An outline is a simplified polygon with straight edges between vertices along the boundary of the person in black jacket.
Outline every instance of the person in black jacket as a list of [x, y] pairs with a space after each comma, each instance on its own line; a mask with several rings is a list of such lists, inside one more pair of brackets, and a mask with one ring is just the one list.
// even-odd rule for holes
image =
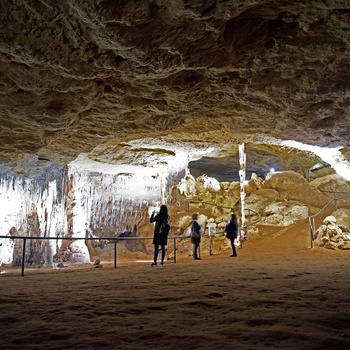
[[154, 249], [154, 260], [151, 265], [152, 267], [157, 266], [157, 262], [159, 246], [161, 247], [161, 261], [160, 265], [163, 266], [166, 252], [166, 248], [168, 236], [169, 233], [161, 232], [161, 228], [163, 223], [168, 223], [170, 219], [168, 213], [168, 209], [166, 205], [161, 205], [159, 213], [153, 210], [150, 220], [151, 223], [155, 222], [153, 241]]
[[200, 256], [199, 258], [198, 249], [200, 244], [201, 238], [201, 228], [197, 221], [199, 216], [198, 213], [196, 213], [192, 215], [191, 230], [191, 242], [193, 245], [193, 259], [196, 260], [201, 260]]
[[231, 215], [231, 219], [226, 225], [225, 232], [226, 230], [226, 236], [229, 240], [230, 239], [233, 252], [233, 254], [229, 256], [231, 257], [236, 257], [237, 255], [236, 248], [234, 242], [237, 237], [238, 233], [238, 224], [237, 217], [235, 213], [234, 213], [232, 214]]

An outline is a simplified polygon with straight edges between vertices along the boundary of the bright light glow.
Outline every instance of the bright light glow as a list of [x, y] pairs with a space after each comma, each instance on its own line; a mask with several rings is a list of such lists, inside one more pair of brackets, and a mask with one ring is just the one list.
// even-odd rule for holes
[[272, 167], [270, 170], [271, 173], [274, 173], [275, 171], [274, 167], [273, 169]]
[[350, 162], [345, 160], [340, 151], [339, 152], [340, 147], [332, 148], [328, 148], [308, 145], [295, 141], [290, 140], [288, 141], [282, 141], [281, 144], [290, 147], [298, 149], [305, 151], [309, 151], [312, 152], [318, 156], [333, 167], [337, 174], [343, 177], [347, 180], [350, 180]]
[[[117, 234], [133, 228], [135, 224], [140, 221], [140, 213], [150, 206], [159, 207], [167, 194], [170, 185], [185, 174], [189, 161], [200, 158], [213, 151], [213, 147], [204, 147], [196, 148], [190, 145], [175, 142], [167, 143], [157, 139], [129, 140], [127, 147], [120, 150], [111, 143], [97, 147], [92, 153], [79, 155], [76, 160], [68, 164], [68, 172], [70, 192], [67, 201], [56, 201], [60, 197], [56, 180], [45, 182], [19, 176], [13, 176], [4, 177], [0, 183], [0, 229], [1, 235], [7, 235], [12, 226], [17, 230], [21, 230], [20, 234], [36, 235], [50, 237], [62, 237], [68, 233], [67, 216], [70, 217], [69, 228], [73, 237], [81, 238], [91, 233], [94, 226], [104, 223]], [[89, 252], [83, 240], [78, 240], [71, 244], [72, 254], [71, 261], [90, 262]], [[0, 239], [0, 264], [12, 262], [14, 249], [13, 241], [9, 239]], [[51, 264], [56, 248], [56, 242], [59, 248], [63, 242], [60, 238], [57, 242], [52, 240], [47, 243], [46, 262]], [[28, 217], [37, 217], [39, 229], [33, 233], [31, 225], [27, 225]], [[65, 202], [69, 205], [68, 210], [68, 216]]]
[[90, 232], [92, 227], [108, 219], [109, 225], [113, 225], [116, 233], [121, 233], [132, 228], [140, 219], [140, 214], [145, 208], [149, 208], [149, 215], [154, 210], [159, 210], [160, 204], [164, 203], [170, 184], [184, 176], [189, 162], [195, 158], [200, 158], [207, 153], [212, 151], [212, 148], [203, 148], [199, 150], [190, 146], [179, 143], [167, 143], [160, 140], [150, 139], [128, 141], [128, 146], [117, 150], [113, 144], [106, 144], [96, 147], [90, 154], [80, 154], [75, 161], [68, 164], [69, 176], [74, 194], [74, 202], [72, 222], [75, 237], [85, 237], [86, 232]]
[[[119, 151], [113, 144], [98, 148], [93, 156], [84, 154], [68, 165], [71, 191], [71, 206], [73, 216], [70, 223], [73, 237], [85, 237], [90, 231], [90, 225], [108, 221], [109, 225], [114, 227], [116, 234], [125, 228], [125, 222], [139, 222], [139, 214], [143, 208], [152, 206], [158, 207], [166, 195], [170, 185], [174, 182], [177, 174], [185, 172], [189, 162], [211, 153], [215, 149], [208, 147], [194, 148], [193, 146], [173, 143], [167, 144], [157, 139], [128, 141], [128, 146]], [[67, 209], [64, 201], [56, 201], [59, 196], [56, 180], [45, 183], [19, 176], [9, 176], [0, 183], [0, 235], [7, 235], [12, 226], [21, 230], [21, 234], [38, 234], [48, 237], [61, 237], [68, 233], [67, 218]], [[347, 180], [350, 180], [350, 163], [345, 160], [338, 148], [325, 148], [307, 145], [294, 141], [273, 140], [268, 143], [312, 152], [333, 167], [336, 172]], [[0, 239], [0, 264], [12, 262], [14, 247], [11, 239]], [[89, 254], [82, 239], [72, 245], [79, 261], [89, 261]], [[45, 258], [50, 263], [56, 247], [56, 241], [50, 241], [46, 244], [49, 249]], [[39, 232], [31, 232], [31, 226], [27, 224], [28, 217], [35, 217], [39, 222]], [[219, 188], [219, 183], [208, 178], [204, 185], [211, 188]], [[186, 181], [187, 190], [192, 190], [191, 186], [195, 187], [195, 182]], [[57, 244], [61, 245], [62, 241], [58, 239]]]
[[[54, 237], [67, 231], [64, 207], [64, 203], [57, 203], [56, 198], [59, 196], [57, 192], [56, 179], [44, 184], [33, 179], [25, 178], [19, 176], [9, 177], [7, 182], [3, 180], [0, 184], [0, 229], [1, 235], [9, 235], [9, 231], [13, 227], [17, 230], [21, 229], [20, 235], [38, 235], [49, 237]], [[0, 265], [6, 263], [11, 263], [13, 258], [14, 246], [13, 241], [9, 239], [0, 239]], [[47, 254], [45, 258], [49, 264], [55, 252], [56, 248], [54, 241], [47, 241]], [[33, 216], [36, 215], [39, 223], [39, 232], [34, 232], [32, 226], [27, 224], [28, 216]], [[9, 187], [8, 182], [11, 184]]]

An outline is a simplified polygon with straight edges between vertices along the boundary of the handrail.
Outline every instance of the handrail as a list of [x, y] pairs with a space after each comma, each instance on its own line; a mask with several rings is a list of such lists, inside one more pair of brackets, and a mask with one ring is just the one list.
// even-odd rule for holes
[[[26, 240], [74, 240], [106, 240], [114, 242], [114, 268], [118, 267], [117, 266], [117, 249], [116, 245], [119, 241], [128, 240], [142, 240], [153, 239], [153, 237], [116, 237], [46, 237], [24, 236], [6, 236], [0, 235], [0, 238], [9, 239], [21, 239], [24, 241], [22, 251], [21, 271], [21, 275], [24, 276], [24, 266], [25, 256]], [[245, 210], [249, 211], [249, 221], [250, 219], [250, 212], [252, 212], [258, 216], [258, 220], [254, 222], [250, 222], [246, 225], [240, 228], [241, 231], [248, 227], [255, 224], [261, 220], [261, 215], [255, 211], [246, 207]], [[176, 239], [188, 239], [192, 237], [185, 235], [181, 236], [169, 236], [168, 238], [174, 240], [174, 263], [176, 263]], [[197, 202], [210, 205], [228, 209], [233, 209], [230, 207], [222, 206], [202, 201], [188, 200], [186, 201], [193, 202]], [[217, 232], [218, 233], [222, 233], [225, 231]], [[242, 247], [242, 241], [241, 244]]]
[[249, 220], [250, 218], [250, 212], [252, 212], [256, 215], [258, 216], [258, 220], [254, 222], [250, 222], [250, 223], [242, 227], [242, 229], [244, 229], [252, 225], [254, 225], [261, 221], [262, 218], [260, 214], [257, 212], [249, 208], [246, 208], [244, 209], [249, 211]]
[[232, 209], [232, 207], [229, 207], [220, 205], [213, 203], [211, 203], [203, 201], [190, 199], [186, 199], [185, 202], [196, 203], [201, 203], [204, 210], [204, 208], [203, 204], [205, 204], [213, 206], [219, 207], [219, 208]]
[[345, 194], [350, 195], [350, 192], [344, 191], [336, 191], [324, 190], [320, 190], [320, 192], [329, 193], [334, 193], [332, 194], [336, 193], [341, 194]]
[[[114, 268], [117, 268], [117, 246], [118, 241], [123, 240], [142, 240], [153, 239], [153, 237], [47, 237], [25, 236], [6, 236], [0, 235], [0, 238], [9, 239], [21, 239], [23, 240], [21, 268], [21, 276], [24, 276], [25, 254], [26, 240], [81, 240], [106, 240], [114, 242]], [[169, 236], [168, 239], [174, 239], [174, 263], [176, 263], [176, 239], [190, 239], [190, 236]]]
[[[244, 210], [249, 212], [249, 222], [248, 224], [241, 227], [239, 227], [239, 235], [240, 247], [242, 247], [242, 242], [245, 238], [246, 237], [241, 238], [241, 232], [245, 230], [248, 227], [256, 224], [261, 221], [262, 217], [259, 213], [249, 208], [245, 208]], [[213, 203], [197, 200], [189, 199], [185, 199], [185, 203], [186, 211], [188, 211], [188, 203], [201, 203], [202, 209], [202, 213], [204, 213], [204, 210], [205, 204], [222, 208], [233, 210], [233, 208], [231, 207], [224, 206]], [[259, 217], [258, 218], [255, 222], [250, 222], [251, 215], [250, 212], [252, 212]]]
[[[204, 206], [203, 204], [219, 207], [219, 208], [230, 209], [232, 210], [234, 208], [216, 204], [198, 200], [187, 199], [184, 201], [188, 202], [197, 203], [201, 203], [202, 205], [202, 212], [204, 212]], [[258, 220], [254, 222], [249, 222], [249, 224], [242, 227], [241, 228], [242, 230], [250, 226], [258, 223], [262, 219], [260, 214], [257, 212], [251, 209], [247, 208], [243, 209], [249, 211], [249, 220], [250, 218], [250, 212], [252, 212], [256, 215], [258, 216]], [[188, 212], [188, 209], [187, 210]]]
[[350, 195], [350, 192], [342, 191], [336, 191], [320, 190], [320, 192], [329, 193], [333, 193], [333, 198], [322, 208], [315, 214], [311, 216], [309, 216], [308, 221], [309, 221], [310, 237], [310, 248], [313, 248], [313, 244], [315, 229], [315, 217], [319, 215], [333, 202], [335, 203], [335, 209], [338, 210], [338, 200], [341, 198], [337, 197], [337, 194], [341, 194]]

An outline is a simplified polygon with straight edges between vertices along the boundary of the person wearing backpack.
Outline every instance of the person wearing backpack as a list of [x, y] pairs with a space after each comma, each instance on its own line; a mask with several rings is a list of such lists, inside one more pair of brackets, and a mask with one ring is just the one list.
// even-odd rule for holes
[[234, 242], [237, 237], [238, 233], [238, 224], [237, 217], [235, 213], [234, 213], [232, 214], [231, 215], [231, 220], [227, 222], [225, 230], [226, 232], [226, 237], [231, 240], [231, 245], [233, 252], [233, 254], [229, 256], [231, 257], [237, 257], [236, 247], [235, 246]]
[[159, 212], [153, 211], [150, 218], [151, 223], [155, 222], [153, 239], [154, 251], [154, 260], [150, 267], [157, 266], [157, 261], [158, 257], [159, 245], [161, 248], [161, 261], [160, 265], [163, 266], [166, 252], [166, 248], [168, 236], [170, 229], [169, 222], [170, 218], [168, 214], [168, 209], [166, 205], [161, 205]]

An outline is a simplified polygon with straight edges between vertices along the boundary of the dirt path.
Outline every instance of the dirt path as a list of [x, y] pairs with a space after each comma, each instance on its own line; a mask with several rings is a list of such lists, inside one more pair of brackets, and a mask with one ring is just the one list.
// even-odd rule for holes
[[88, 266], [78, 269], [38, 269], [27, 271], [24, 277], [14, 274], [0, 274], [0, 301], [1, 305], [0, 322], [2, 329], [0, 348], [5, 350], [14, 349], [121, 349], [126, 350], [163, 349], [230, 349], [247, 350], [274, 349], [343, 350], [350, 349], [350, 281], [349, 277], [350, 255], [348, 251], [331, 251], [319, 248], [310, 249], [309, 229], [306, 221], [290, 228], [279, 229], [268, 227], [260, 227], [260, 234], [253, 240], [245, 241], [236, 258], [229, 258], [229, 252], [206, 256], [200, 261], [195, 261], [190, 257], [183, 255], [176, 264], [169, 260], [164, 267], [150, 268], [148, 262], [135, 263], [136, 256], [114, 269], [111, 264], [97, 270]]

